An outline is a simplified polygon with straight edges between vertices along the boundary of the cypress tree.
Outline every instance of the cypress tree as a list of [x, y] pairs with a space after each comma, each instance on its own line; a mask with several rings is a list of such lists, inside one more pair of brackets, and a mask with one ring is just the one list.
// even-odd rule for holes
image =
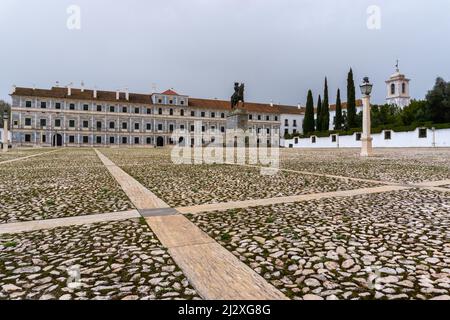
[[319, 95], [318, 99], [317, 108], [316, 125], [316, 131], [322, 131], [321, 121], [321, 117], [322, 111], [321, 113], [322, 105], [321, 96]]
[[329, 115], [329, 102], [328, 89], [327, 78], [325, 78], [324, 91], [324, 99], [322, 104], [321, 113], [321, 127], [322, 131], [328, 131], [329, 129], [329, 120], [330, 122]]
[[355, 88], [352, 69], [351, 68], [348, 74], [347, 85], [347, 122], [348, 120], [347, 127], [349, 128], [353, 128], [357, 127], [356, 114], [356, 107]]
[[315, 128], [314, 117], [314, 105], [312, 92], [310, 89], [308, 92], [306, 106], [305, 115], [303, 123], [303, 133], [306, 134], [313, 132], [314, 132]]
[[340, 94], [340, 89], [337, 90], [336, 107], [335, 125], [334, 129], [337, 130], [341, 130], [343, 125], [343, 121], [342, 108]]

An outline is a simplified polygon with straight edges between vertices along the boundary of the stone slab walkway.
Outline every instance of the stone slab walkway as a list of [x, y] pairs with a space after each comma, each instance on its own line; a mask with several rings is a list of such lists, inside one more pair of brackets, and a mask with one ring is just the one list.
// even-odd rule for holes
[[23, 157], [16, 158], [3, 161], [0, 162], [0, 166], [2, 164], [12, 163], [13, 162], [20, 161], [35, 157], [47, 154], [53, 153], [58, 151], [60, 150], [51, 150], [53, 151], [49, 151], [35, 154]]
[[286, 203], [290, 203], [320, 199], [324, 198], [343, 197], [348, 197], [367, 194], [388, 192], [408, 189], [408, 187], [391, 185], [393, 186], [384, 186], [351, 190], [330, 192], [291, 196], [252, 200], [222, 203], [198, 205], [199, 206], [181, 207], [175, 209], [183, 214], [194, 214], [202, 212], [219, 211], [252, 207], [266, 206], [275, 204]]
[[[182, 215], [164, 215], [160, 216], [152, 216], [146, 218], [147, 223], [163, 245], [168, 248], [169, 252], [173, 259], [182, 270], [190, 282], [201, 296], [206, 299], [223, 300], [281, 300], [288, 299], [280, 291], [266, 281], [254, 271], [243, 263], [231, 253], [216, 242]], [[122, 187], [124, 191], [139, 210], [157, 209], [169, 207], [165, 203], [134, 179], [119, 168], [111, 161], [97, 150], [98, 156]]]
[[11, 234], [25, 232], [62, 227], [97, 223], [102, 222], [107, 222], [124, 220], [141, 217], [137, 210], [131, 210], [129, 211], [108, 213], [62, 218], [21, 222], [16, 223], [0, 224], [0, 234]]
[[96, 149], [95, 151], [100, 159], [106, 167], [110, 173], [116, 180], [125, 192], [137, 209], [142, 210], [150, 209], [155, 208], [169, 208], [169, 205], [157, 197], [151, 192], [143, 186], [137, 181], [116, 165], [110, 160]]

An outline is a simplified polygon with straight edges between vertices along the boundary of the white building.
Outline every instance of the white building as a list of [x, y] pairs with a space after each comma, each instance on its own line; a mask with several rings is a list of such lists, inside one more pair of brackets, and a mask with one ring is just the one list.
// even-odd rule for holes
[[404, 74], [401, 74], [397, 62], [396, 71], [393, 75], [392, 74], [386, 82], [387, 95], [386, 98], [387, 103], [392, 105], [396, 105], [401, 108], [403, 108], [407, 106], [411, 103], [411, 99], [409, 89], [409, 85], [410, 79], [407, 79]]
[[298, 108], [287, 106], [279, 106], [280, 112], [281, 112], [280, 117], [280, 134], [282, 138], [287, 134], [303, 133], [303, 121], [305, 112], [305, 108], [298, 105]]
[[[55, 87], [48, 89], [26, 88], [14, 87], [12, 94], [12, 117], [11, 122], [12, 142], [14, 146], [163, 146], [177, 143], [171, 139], [173, 132], [177, 130], [188, 133], [194, 133], [195, 125], [201, 122], [202, 142], [206, 144], [215, 141], [216, 137], [225, 133], [227, 115], [231, 111], [230, 102], [216, 99], [200, 99], [178, 94], [171, 89], [161, 93], [145, 94], [132, 93], [126, 91], [101, 91], [96, 89], [74, 88], [69, 86], [65, 88]], [[302, 111], [296, 107], [259, 103], [245, 102], [245, 108], [249, 115], [249, 130], [256, 133], [261, 137], [278, 133], [280, 129], [280, 114], [282, 113], [289, 117], [290, 111], [296, 116]], [[301, 129], [302, 122], [298, 119], [296, 126]]]

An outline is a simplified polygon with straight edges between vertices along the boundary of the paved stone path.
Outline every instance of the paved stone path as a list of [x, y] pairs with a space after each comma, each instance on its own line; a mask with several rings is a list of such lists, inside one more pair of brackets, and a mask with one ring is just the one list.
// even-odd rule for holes
[[168, 208], [169, 206], [163, 201], [157, 197], [150, 191], [143, 186], [137, 181], [116, 165], [99, 151], [95, 149], [98, 156], [103, 163], [114, 178], [115, 178], [127, 195], [132, 202], [138, 209], [142, 210], [154, 208]]
[[[206, 299], [223, 300], [281, 300], [288, 299], [280, 291], [270, 284], [250, 268], [183, 216], [179, 215], [147, 216], [146, 221], [163, 245], [167, 247], [171, 256], [187, 277], [190, 282], [201, 296]], [[137, 181], [115, 165], [115, 164], [97, 150], [96, 151], [99, 157], [127, 194], [138, 210], [147, 210], [153, 208], [165, 208], [169, 206], [158, 198], [150, 191], [144, 187]]]
[[368, 188], [322, 193], [318, 193], [303, 195], [284, 197], [271, 198], [254, 200], [232, 202], [200, 205], [196, 206], [184, 207], [177, 208], [178, 212], [185, 214], [189, 213], [193, 214], [202, 212], [219, 211], [233, 209], [263, 206], [285, 203], [290, 203], [320, 199], [324, 198], [341, 197], [349, 197], [359, 195], [387, 192], [400, 190], [409, 188], [402, 186], [379, 186], [381, 187]]
[[42, 220], [38, 220], [23, 222], [3, 224], [0, 224], [0, 234], [10, 234], [33, 231], [46, 229], [50, 229], [67, 226], [71, 226], [96, 223], [117, 221], [140, 217], [138, 210], [131, 210], [129, 211], [108, 213], [92, 215], [88, 215], [72, 217], [52, 219]]
[[53, 153], [58, 151], [60, 150], [53, 150], [51, 151], [50, 151], [34, 154], [28, 156], [11, 159], [3, 161], [0, 162], [0, 165], [14, 162], [24, 160], [35, 157], [47, 154]]

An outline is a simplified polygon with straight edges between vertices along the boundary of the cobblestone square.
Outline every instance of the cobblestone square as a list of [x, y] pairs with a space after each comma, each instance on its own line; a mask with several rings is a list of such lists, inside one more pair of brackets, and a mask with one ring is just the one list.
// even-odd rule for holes
[[114, 149], [67, 148], [59, 149], [14, 150], [0, 168], [0, 299], [152, 299], [293, 299], [297, 300], [402, 299], [450, 299], [450, 178], [449, 149], [377, 149], [373, 158], [359, 159], [357, 150], [302, 150], [280, 149], [281, 169], [274, 175], [262, 175], [259, 166], [228, 164], [173, 164], [170, 148], [118, 148]]

